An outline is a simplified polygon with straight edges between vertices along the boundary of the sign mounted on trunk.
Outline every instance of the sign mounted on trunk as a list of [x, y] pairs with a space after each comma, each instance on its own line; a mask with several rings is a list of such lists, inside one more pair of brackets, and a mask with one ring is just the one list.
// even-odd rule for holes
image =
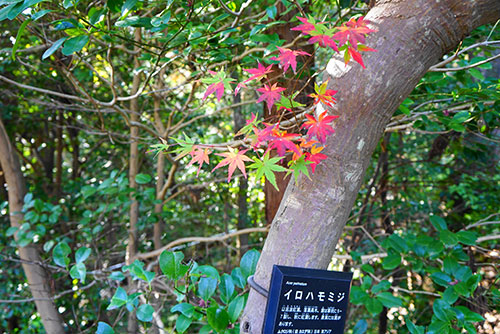
[[274, 265], [272, 275], [264, 323], [264, 334], [342, 334], [344, 330], [352, 273], [290, 267]]

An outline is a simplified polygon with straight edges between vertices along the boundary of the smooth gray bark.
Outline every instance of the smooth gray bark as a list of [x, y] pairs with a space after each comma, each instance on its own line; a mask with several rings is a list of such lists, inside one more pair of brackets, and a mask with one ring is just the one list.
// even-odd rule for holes
[[[365, 71], [357, 64], [352, 62], [346, 67], [338, 56], [332, 58], [328, 64], [324, 80], [329, 80], [328, 88], [338, 90], [337, 98], [338, 104], [328, 113], [341, 116], [335, 123], [336, 133], [329, 137], [325, 154], [329, 157], [318, 166], [312, 180], [302, 177], [297, 184], [290, 182], [264, 246], [255, 276], [255, 282], [268, 289], [273, 264], [312, 268], [327, 268], [353, 205], [371, 157], [389, 119], [400, 104], [410, 93], [429, 68], [454, 47], [474, 28], [500, 18], [500, 0], [414, 0], [410, 1], [396, 0], [377, 1], [366, 17], [379, 32], [368, 38], [367, 45], [379, 51], [375, 53], [365, 53], [363, 58], [367, 67]], [[261, 334], [266, 300], [252, 289], [241, 321], [241, 333]]]
[[[46, 332], [52, 334], [61, 334], [65, 333], [63, 320], [57, 309], [53, 300], [49, 284], [49, 278], [45, 270], [42, 266], [37, 264], [42, 262], [39, 252], [32, 244], [24, 247], [18, 247], [19, 258], [23, 261], [22, 266], [26, 276], [32, 295], [35, 300], [35, 304]], [[25, 185], [18, 158], [12, 146], [3, 123], [0, 118], [0, 164], [5, 175], [5, 178], [8, 189], [8, 195], [10, 223], [12, 227], [20, 227], [24, 219], [24, 215], [22, 211], [25, 192]], [[17, 233], [14, 236], [17, 241]]]

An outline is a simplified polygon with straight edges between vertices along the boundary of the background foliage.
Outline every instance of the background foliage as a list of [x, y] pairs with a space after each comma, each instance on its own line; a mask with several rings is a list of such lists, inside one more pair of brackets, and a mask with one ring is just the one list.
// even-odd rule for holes
[[[217, 162], [199, 171], [189, 164], [189, 156], [178, 160], [176, 152], [154, 154], [155, 145], [174, 145], [179, 138], [210, 144], [230, 142], [244, 120], [263, 112], [252, 89], [243, 92], [241, 98], [226, 95], [220, 103], [213, 97], [202, 101], [208, 70], [222, 70], [238, 81], [246, 76], [242, 69], [256, 66], [258, 60], [270, 64], [278, 46], [306, 44], [305, 39], [288, 40], [272, 30], [288, 22], [281, 18], [304, 11], [316, 18], [339, 24], [368, 10], [368, 4], [360, 1], [302, 2], [237, 1], [226, 3], [208, 0], [168, 1], [0, 1], [0, 115], [20, 157], [27, 188], [24, 204], [25, 222], [19, 230], [8, 227], [7, 188], [0, 189], [0, 271], [0, 329], [7, 333], [43, 333], [43, 327], [36, 313], [15, 247], [35, 243], [51, 276], [50, 286], [69, 332], [123, 333], [130, 319], [137, 319], [143, 332], [238, 333], [237, 319], [246, 301], [246, 278], [253, 273], [264, 236], [261, 232], [210, 243], [197, 240], [181, 244], [159, 256], [143, 258], [126, 265], [126, 246], [130, 243], [131, 207], [138, 202], [137, 254], [145, 254], [186, 236], [223, 236], [237, 229], [266, 226], [262, 181], [251, 174], [246, 182], [241, 175], [227, 184], [225, 171], [210, 172]], [[500, 187], [499, 62], [473, 65], [498, 54], [500, 35], [498, 26], [480, 27], [465, 40], [457, 57], [440, 67], [465, 70], [429, 71], [392, 119], [375, 154], [332, 268], [355, 272], [347, 333], [429, 333], [490, 332], [498, 323], [498, 251]], [[288, 87], [301, 78], [317, 78], [332, 54], [318, 48], [313, 64], [300, 64], [297, 78], [278, 78]], [[140, 170], [130, 176], [128, 166], [136, 158]], [[129, 151], [132, 143], [137, 141], [139, 155], [133, 158]]]

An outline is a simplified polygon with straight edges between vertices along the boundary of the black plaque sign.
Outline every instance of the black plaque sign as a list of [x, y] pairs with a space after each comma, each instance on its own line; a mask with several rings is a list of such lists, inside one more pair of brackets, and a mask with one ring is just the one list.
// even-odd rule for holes
[[264, 334], [343, 334], [349, 294], [352, 277], [351, 273], [291, 267], [274, 265], [273, 269], [264, 323]]

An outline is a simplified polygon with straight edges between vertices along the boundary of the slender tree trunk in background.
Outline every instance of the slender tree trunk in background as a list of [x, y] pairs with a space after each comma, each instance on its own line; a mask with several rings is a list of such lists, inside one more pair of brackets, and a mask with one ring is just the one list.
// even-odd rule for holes
[[[34, 245], [18, 248], [19, 256], [23, 262], [22, 266], [26, 276], [33, 298], [35, 298], [35, 304], [46, 332], [52, 334], [65, 334], [63, 321], [53, 301], [49, 285], [49, 278], [43, 267], [33, 263], [42, 263], [41, 258], [38, 251]], [[25, 192], [25, 185], [19, 162], [9, 139], [3, 123], [0, 118], [0, 162], [8, 188], [8, 194], [10, 221], [12, 227], [20, 227], [23, 222], [24, 216], [22, 213], [23, 203]], [[17, 239], [17, 232], [14, 237]]]
[[[342, 59], [336, 56], [329, 61], [324, 80], [329, 79], [328, 89], [338, 89], [337, 99], [339, 103], [329, 112], [340, 116], [335, 125], [336, 131], [328, 140], [326, 152], [328, 159], [318, 166], [312, 180], [300, 176], [297, 184], [290, 182], [272, 225], [256, 270], [255, 282], [268, 289], [273, 264], [312, 268], [327, 268], [356, 198], [373, 151], [382, 135], [387, 122], [400, 104], [411, 92], [430, 66], [435, 65], [443, 55], [455, 48], [462, 39], [475, 27], [497, 20], [500, 16], [500, 0], [463, 1], [459, 0], [430, 0], [396, 1], [379, 1], [366, 16], [379, 31], [368, 39], [367, 45], [376, 49], [378, 53], [364, 53], [365, 71], [356, 62], [344, 67]], [[241, 322], [241, 333], [261, 334], [266, 300], [252, 289]]]
[[[139, 129], [135, 126], [130, 126], [130, 138], [131, 142], [130, 146], [129, 167], [129, 186], [132, 190], [129, 218], [129, 235], [126, 256], [126, 262], [128, 265], [137, 252], [137, 238], [138, 236], [137, 227], [139, 211], [139, 204], [135, 197], [135, 193], [137, 189], [137, 184], [135, 178], [139, 170], [139, 154], [138, 145]], [[137, 98], [131, 100], [130, 105], [130, 122], [139, 122], [139, 114], [140, 110]], [[138, 323], [136, 317], [135, 312], [129, 312], [127, 330], [129, 334], [134, 334], [138, 332]], [[134, 75], [130, 94], [133, 95], [138, 91], [141, 81], [140, 72]], [[136, 28], [134, 32], [134, 40], [140, 43], [141, 37], [141, 28]], [[140, 64], [137, 56], [134, 56], [134, 68], [138, 68]], [[135, 284], [130, 276], [128, 282], [130, 288], [134, 288]], [[138, 49], [136, 46], [134, 49]]]
[[68, 133], [71, 146], [72, 160], [72, 174], [71, 176], [72, 180], [76, 180], [79, 176], [80, 163], [79, 156], [80, 151], [79, 150], [79, 140], [78, 136], [79, 130], [72, 127], [74, 119], [70, 113], [68, 120], [69, 125], [67, 128], [67, 133]]
[[[157, 176], [156, 185], [156, 200], [162, 200], [162, 191], [165, 181], [165, 155], [161, 152], [157, 157], [156, 172]], [[163, 202], [155, 204], [154, 208], [154, 212], [156, 215], [156, 221], [153, 228], [153, 240], [155, 249], [159, 249], [162, 245], [161, 240], [163, 220], [160, 216], [163, 206]], [[165, 136], [165, 127], [163, 124], [160, 114], [161, 104], [162, 100], [161, 95], [155, 95], [153, 96], [154, 102], [154, 120], [156, 131]], [[155, 90], [159, 90], [163, 88], [163, 75], [164, 71], [160, 71], [159, 78], [155, 86]]]
[[[276, 181], [279, 191], [275, 189], [273, 185], [266, 181], [264, 186], [266, 213], [266, 219], [268, 223], [272, 222], [281, 203], [287, 185], [291, 176], [285, 176], [287, 172], [279, 172], [274, 175], [276, 175]], [[280, 2], [276, 2], [277, 14], [276, 20], [281, 20], [290, 23], [281, 24], [270, 29], [269, 34], [278, 34], [280, 39], [285, 40], [284, 45], [293, 42], [300, 34], [299, 32], [290, 30], [298, 24], [289, 22], [299, 14], [297, 10], [282, 15], [286, 10], [285, 6]], [[290, 94], [304, 88], [301, 93], [297, 96], [296, 101], [300, 103], [307, 104], [313, 100], [307, 96], [314, 91], [314, 81], [312, 80], [307, 84], [308, 75], [303, 79], [288, 80], [285, 82], [280, 82], [279, 86], [287, 89], [286, 93]], [[274, 106], [270, 111], [264, 104], [264, 118], [266, 122], [273, 123], [277, 122], [283, 115], [285, 119], [294, 116], [290, 114], [281, 115], [286, 111], [283, 110], [279, 111]], [[302, 61], [306, 60], [308, 61], [304, 66], [303, 72], [308, 73], [314, 64], [314, 46], [311, 44], [300, 48], [304, 51], [312, 55], [311, 57], [298, 57]], [[272, 73], [269, 74], [269, 79], [272, 84], [276, 82], [283, 81], [283, 71], [275, 67]], [[291, 160], [285, 158], [279, 162], [283, 167], [287, 167], [287, 163]], [[270, 155], [275, 155], [274, 150]], [[293, 50], [297, 47], [291, 47]]]
[[61, 187], [62, 187], [63, 158], [63, 150], [64, 146], [63, 137], [63, 113], [60, 109], [57, 114], [56, 142], [56, 166], [55, 185], [53, 191], [56, 199], [60, 198], [62, 191]]
[[[392, 132], [386, 132], [383, 137], [381, 145], [381, 157], [382, 171], [380, 183], [380, 204], [382, 208], [380, 218], [381, 226], [384, 231], [384, 233], [391, 234], [393, 233], [393, 229], [390, 223], [391, 219], [389, 214], [390, 212], [387, 206], [388, 178], [388, 167], [389, 163], [388, 156], [390, 139]], [[384, 306], [379, 316], [379, 334], [385, 334], [387, 331], [387, 321], [388, 323], [387, 315], [388, 309]]]
[[[238, 197], [237, 204], [238, 202], [238, 214], [237, 229], [243, 229], [249, 226], [248, 216], [248, 206], [247, 202], [248, 182], [246, 178], [240, 177], [238, 180], [239, 184]], [[234, 129], [235, 135], [243, 127], [245, 126], [245, 118], [242, 112], [242, 107], [238, 106], [233, 108]], [[248, 237], [247, 233], [242, 235], [238, 236], [238, 246], [239, 256], [241, 257], [244, 253], [248, 247]], [[236, 94], [233, 98], [233, 104], [238, 105], [241, 101], [241, 94]], [[234, 72], [232, 77], [239, 83], [239, 79], [236, 72]]]

